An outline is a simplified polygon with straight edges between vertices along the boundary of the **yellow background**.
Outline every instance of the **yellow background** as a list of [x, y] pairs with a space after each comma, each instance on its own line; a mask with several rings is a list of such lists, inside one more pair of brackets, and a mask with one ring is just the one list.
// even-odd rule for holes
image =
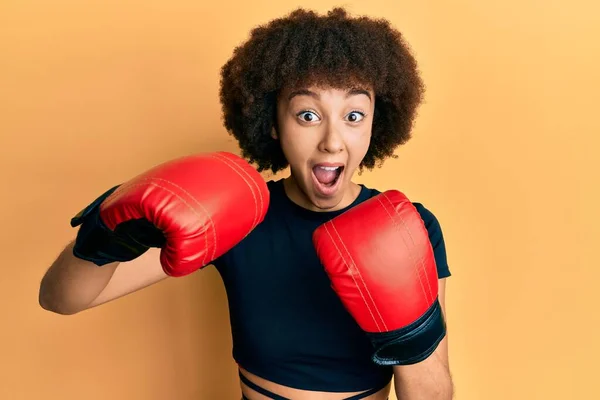
[[[137, 1], [129, 0], [51, 1], [3, 0], [0, 5], [0, 177], [2, 181], [0, 291], [0, 399], [17, 399], [238, 399], [239, 391], [231, 350], [226, 300], [221, 281], [213, 267], [186, 278], [169, 280], [99, 308], [66, 318], [43, 311], [37, 304], [38, 282], [54, 258], [75, 232], [68, 224], [71, 216], [104, 190], [161, 161], [197, 151], [238, 150], [221, 125], [218, 98], [219, 69], [253, 26], [287, 13], [300, 4], [292, 1]], [[387, 18], [406, 35], [419, 61], [428, 90], [412, 140], [383, 168], [356, 178], [379, 189], [396, 188], [430, 208], [442, 222], [453, 276], [448, 282], [447, 297], [451, 365], [458, 400], [600, 399], [598, 382], [599, 338], [598, 261], [599, 217], [598, 162], [600, 126], [600, 7], [593, 1], [526, 0], [484, 1], [306, 1], [301, 5], [321, 11], [343, 4], [353, 13]]]

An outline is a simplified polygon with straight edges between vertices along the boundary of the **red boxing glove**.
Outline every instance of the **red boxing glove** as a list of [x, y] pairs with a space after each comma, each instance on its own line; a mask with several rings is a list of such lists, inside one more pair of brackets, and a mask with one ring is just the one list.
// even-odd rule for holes
[[313, 243], [335, 291], [347, 309], [370, 338], [375, 349], [372, 360], [379, 365], [406, 365], [420, 362], [432, 354], [447, 332], [438, 298], [438, 276], [433, 251], [426, 228], [417, 210], [404, 194], [397, 191], [387, 191], [362, 203], [322, 225], [314, 232]]
[[263, 220], [269, 206], [269, 194], [267, 186], [261, 175], [243, 159], [230, 153], [219, 152], [185, 157], [161, 164], [121, 185], [111, 189], [72, 219], [72, 226], [82, 225], [79, 231], [74, 250], [74, 255], [101, 265], [117, 261], [126, 261], [136, 258], [151, 247], [162, 247], [160, 261], [166, 274], [176, 277], [186, 275], [208, 264], [233, 247]]

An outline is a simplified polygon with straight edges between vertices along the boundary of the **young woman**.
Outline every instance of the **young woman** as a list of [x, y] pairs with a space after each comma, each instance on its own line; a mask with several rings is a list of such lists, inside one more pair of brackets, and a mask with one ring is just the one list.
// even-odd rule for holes
[[[243, 225], [233, 238], [217, 231], [209, 240], [227, 238], [232, 245], [216, 244], [210, 257], [183, 271], [181, 257], [173, 262], [167, 250], [176, 247], [195, 254], [207, 254], [181, 238], [181, 231], [208, 244], [207, 234], [189, 234], [184, 211], [163, 210], [164, 197], [149, 206], [166, 214], [167, 223], [152, 214], [123, 218], [122, 197], [132, 198], [132, 188], [140, 188], [140, 180], [103, 195], [74, 220], [74, 225], [82, 224], [76, 241], [69, 245], [46, 273], [40, 289], [40, 305], [49, 310], [69, 315], [107, 302], [171, 276], [182, 276], [209, 263], [218, 269], [226, 287], [230, 310], [234, 357], [239, 366], [242, 392], [245, 399], [387, 399], [393, 379], [398, 399], [450, 399], [453, 395], [443, 317], [433, 317], [437, 306], [444, 315], [445, 278], [450, 276], [442, 232], [436, 217], [420, 203], [410, 203], [424, 229], [436, 282], [425, 282], [428, 287], [437, 286], [437, 295], [418, 314], [419, 320], [390, 329], [373, 341], [357, 311], [348, 309], [355, 293], [346, 294], [340, 284], [349, 274], [334, 275], [336, 262], [320, 248], [331, 244], [314, 233], [339, 216], [352, 214], [350, 222], [363, 218], [361, 234], [369, 240], [358, 245], [362, 254], [381, 253], [381, 240], [369, 239], [393, 230], [373, 210], [381, 192], [352, 182], [355, 172], [376, 167], [408, 139], [424, 89], [415, 61], [402, 37], [387, 21], [352, 17], [338, 7], [324, 16], [301, 9], [253, 30], [250, 39], [238, 48], [222, 70], [221, 95], [225, 126], [238, 141], [244, 158], [261, 170], [277, 172], [289, 167], [290, 173], [286, 178], [262, 183], [244, 166], [222, 174], [220, 181], [241, 191], [226, 190], [211, 181], [192, 184], [179, 178], [192, 173], [188, 163], [150, 173], [150, 178], [180, 180], [176, 187], [195, 201], [208, 194], [221, 202], [204, 202], [203, 210], [210, 216], [211, 226], [227, 227]], [[384, 320], [394, 319], [413, 303], [393, 283], [385, 289], [388, 307]], [[384, 358], [383, 345], [377, 358], [373, 349], [397, 332], [403, 332]], [[211, 156], [198, 164], [220, 175], [215, 159], [226, 165], [238, 162]], [[356, 229], [337, 224], [341, 237], [353, 239], [359, 236]], [[412, 350], [407, 344], [426, 349], [416, 358], [408, 355]], [[367, 289], [378, 290], [389, 282], [367, 282]], [[126, 218], [145, 221], [143, 225], [120, 224]], [[361, 279], [368, 278], [368, 266], [358, 266]], [[396, 267], [385, 251], [386, 271]], [[411, 338], [427, 336], [425, 347]], [[209, 208], [225, 209], [230, 220]], [[391, 253], [399, 244], [386, 243]], [[119, 210], [107, 217], [108, 208]], [[241, 176], [244, 184], [233, 182]]]

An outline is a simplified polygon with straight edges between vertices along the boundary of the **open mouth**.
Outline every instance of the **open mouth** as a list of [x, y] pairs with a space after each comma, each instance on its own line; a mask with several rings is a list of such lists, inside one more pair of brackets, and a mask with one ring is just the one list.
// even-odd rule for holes
[[321, 195], [330, 196], [335, 192], [341, 179], [340, 179], [344, 171], [344, 164], [317, 164], [312, 169], [313, 180], [317, 190]]

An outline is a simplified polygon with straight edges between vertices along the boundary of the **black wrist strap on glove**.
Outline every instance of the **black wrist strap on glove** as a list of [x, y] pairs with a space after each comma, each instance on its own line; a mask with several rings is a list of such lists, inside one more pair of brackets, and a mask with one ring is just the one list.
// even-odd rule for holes
[[151, 247], [162, 247], [166, 241], [161, 231], [145, 219], [127, 221], [118, 225], [114, 231], [109, 230], [101, 219], [99, 210], [102, 202], [114, 192], [121, 185], [117, 185], [107, 191], [71, 219], [71, 227], [80, 226], [73, 251], [74, 255], [81, 259], [90, 261], [99, 266], [114, 262], [121, 262], [130, 261], [142, 255]]
[[372, 357], [373, 362], [378, 365], [388, 366], [393, 365], [408, 365], [417, 363], [422, 361], [429, 357], [435, 350], [446, 334], [446, 325], [443, 316], [442, 310], [437, 298], [428, 311], [416, 321], [405, 327], [394, 331], [379, 333], [367, 333], [375, 349], [375, 352]]

